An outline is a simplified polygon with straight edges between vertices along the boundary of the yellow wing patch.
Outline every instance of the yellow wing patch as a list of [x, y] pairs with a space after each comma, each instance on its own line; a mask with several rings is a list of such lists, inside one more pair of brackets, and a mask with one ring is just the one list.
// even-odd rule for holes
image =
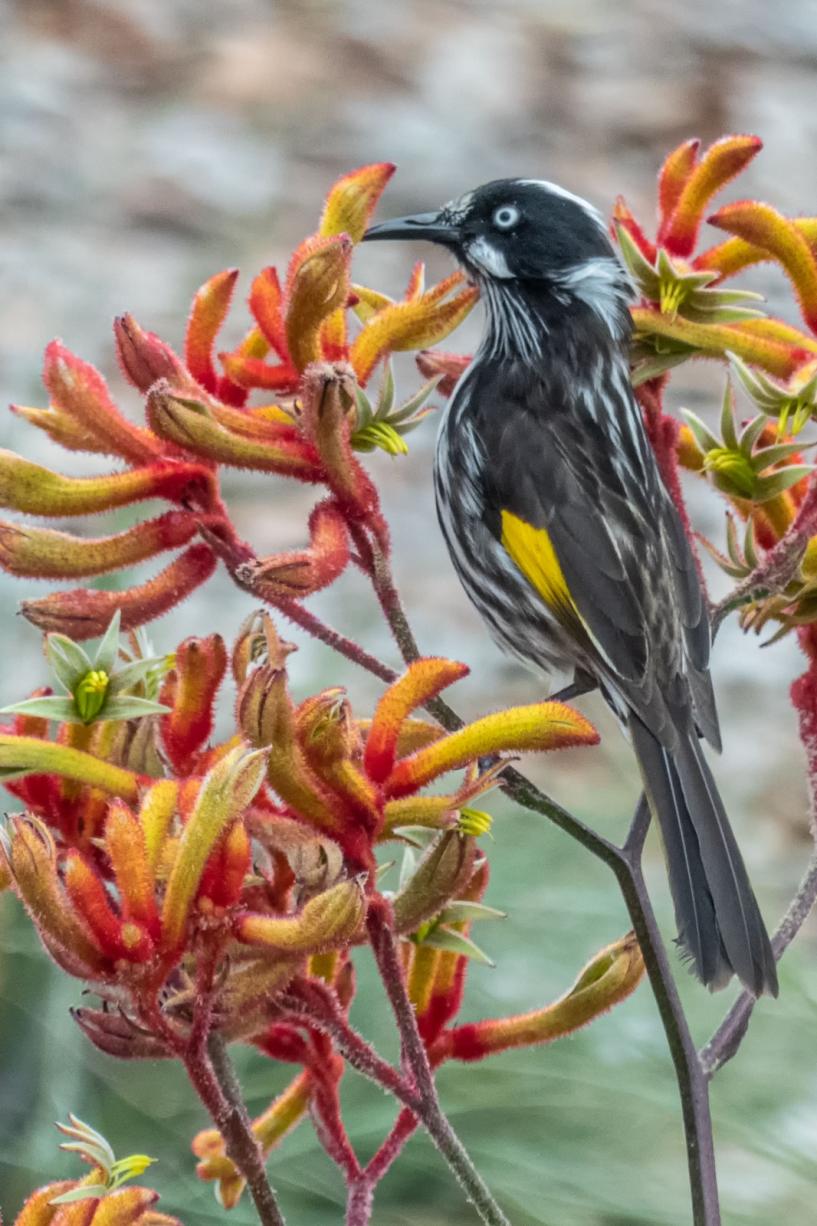
[[534, 527], [507, 510], [501, 512], [502, 532], [502, 544], [519, 569], [539, 593], [548, 606], [569, 611], [581, 620], [547, 530]]

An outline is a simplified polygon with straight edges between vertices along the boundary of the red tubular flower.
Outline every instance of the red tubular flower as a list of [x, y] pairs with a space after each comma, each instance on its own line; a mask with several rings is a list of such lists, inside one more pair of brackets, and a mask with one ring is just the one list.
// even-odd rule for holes
[[145, 962], [152, 955], [154, 947], [148, 932], [141, 924], [131, 920], [125, 920], [116, 913], [103, 883], [90, 861], [80, 852], [70, 850], [65, 856], [64, 875], [66, 891], [77, 911], [88, 924], [101, 948], [113, 964], [120, 959], [132, 962]]
[[0, 520], [0, 563], [5, 570], [16, 576], [60, 579], [81, 578], [104, 574], [136, 564], [169, 549], [188, 543], [198, 530], [196, 519], [186, 511], [169, 511], [155, 519], [141, 522], [122, 532], [108, 537], [77, 537], [65, 532]]
[[123, 630], [137, 627], [164, 614], [209, 578], [215, 569], [216, 559], [208, 545], [200, 543], [190, 547], [158, 575], [145, 583], [123, 591], [106, 591], [94, 589], [78, 589], [22, 602], [21, 609], [27, 619], [45, 631], [56, 631], [80, 641], [102, 635], [116, 610], [120, 610]]
[[161, 445], [149, 432], [134, 425], [121, 415], [111, 398], [104, 380], [94, 367], [75, 356], [60, 341], [55, 340], [46, 348], [43, 380], [56, 410], [73, 419], [112, 455], [119, 456], [134, 464], [148, 463], [160, 455]]
[[187, 326], [185, 341], [185, 359], [187, 367], [195, 380], [208, 392], [216, 393], [220, 379], [213, 365], [213, 351], [215, 339], [227, 316], [238, 276], [238, 269], [230, 269], [213, 276], [198, 290], [194, 298]]
[[80, 478], [63, 476], [7, 451], [0, 450], [0, 506], [29, 514], [59, 517], [93, 514], [152, 498], [163, 498], [176, 502], [207, 495], [212, 479], [206, 470], [197, 464], [157, 462], [148, 466], [103, 476]]
[[445, 688], [468, 674], [467, 666], [449, 660], [427, 658], [413, 663], [401, 678], [385, 691], [379, 702], [371, 722], [366, 743], [364, 766], [371, 779], [379, 783], [384, 782], [391, 773], [395, 762], [399, 735], [410, 713], [436, 696]]
[[758, 137], [738, 135], [723, 138], [708, 148], [699, 162], [694, 159], [698, 147], [693, 148], [694, 142], [687, 142], [668, 159], [661, 177], [661, 184], [666, 200], [672, 205], [671, 212], [664, 214], [657, 241], [675, 256], [688, 257], [692, 254], [707, 205], [714, 195], [741, 171], [763, 146]]
[[144, 927], [154, 941], [160, 937], [160, 923], [155, 894], [155, 877], [149, 861], [144, 828], [133, 812], [122, 801], [115, 801], [110, 804], [104, 831], [105, 848], [112, 868], [122, 903], [122, 918], [137, 923]]
[[241, 567], [240, 582], [255, 595], [272, 604], [293, 599], [302, 599], [332, 584], [346, 568], [350, 559], [349, 537], [345, 519], [335, 502], [331, 499], [318, 503], [311, 513], [308, 523], [310, 542], [308, 549], [276, 554]]
[[817, 261], [809, 243], [794, 223], [769, 205], [754, 201], [741, 201], [724, 207], [708, 219], [710, 223], [765, 251], [780, 264], [789, 277], [795, 290], [804, 319], [812, 332], [817, 332]]
[[181, 775], [190, 770], [196, 756], [205, 745], [213, 729], [215, 700], [226, 670], [227, 654], [223, 639], [218, 635], [212, 635], [202, 639], [193, 637], [186, 638], [176, 651], [174, 668], [165, 680], [159, 700], [172, 708], [169, 713], [161, 718], [160, 725], [163, 746], [176, 771]]
[[127, 313], [114, 320], [114, 332], [117, 357], [123, 373], [130, 383], [144, 394], [158, 379], [170, 380], [176, 388], [194, 391], [196, 384], [184, 364], [171, 347], [153, 333], [142, 329], [132, 315]]

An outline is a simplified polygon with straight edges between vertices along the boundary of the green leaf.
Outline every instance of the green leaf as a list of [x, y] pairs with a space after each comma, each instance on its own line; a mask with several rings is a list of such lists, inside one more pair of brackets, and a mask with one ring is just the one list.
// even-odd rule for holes
[[655, 354], [648, 357], [638, 359], [631, 372], [631, 380], [633, 387], [637, 387], [648, 381], [685, 362], [693, 355], [694, 351], [689, 347], [680, 352], [661, 354]]
[[83, 648], [68, 637], [58, 633], [48, 633], [45, 640], [45, 654], [50, 666], [63, 687], [71, 693], [77, 680], [92, 668], [91, 662]]
[[767, 501], [795, 485], [798, 481], [814, 472], [814, 465], [792, 465], [766, 476], [757, 478], [756, 488], [753, 497], [754, 501], [761, 503]]
[[[441, 374], [435, 376], [423, 385], [415, 394], [410, 397], [391, 413], [389, 419], [392, 424], [401, 424], [418, 412], [433, 393], [443, 378]], [[432, 407], [428, 408], [423, 416], [433, 411]]]
[[468, 937], [460, 933], [441, 926], [436, 926], [422, 939], [421, 944], [432, 948], [466, 957], [474, 961], [493, 967], [495, 963]]
[[497, 920], [507, 918], [507, 913], [481, 903], [464, 900], [454, 900], [443, 911], [439, 917], [439, 923], [443, 925], [457, 923], [474, 922], [485, 920]]
[[[90, 1199], [98, 1200], [103, 1198], [109, 1193], [109, 1188], [104, 1184], [89, 1186], [77, 1187], [51, 1199], [48, 1203], [52, 1205], [68, 1204]], [[68, 1148], [66, 1145], [61, 1148]]]
[[116, 671], [110, 680], [109, 693], [115, 695], [135, 687], [147, 679], [154, 671], [163, 676], [169, 671], [168, 657], [161, 656], [135, 660]]
[[724, 447], [731, 451], [737, 451], [739, 446], [735, 422], [735, 407], [734, 394], [731, 382], [727, 377], [722, 404], [720, 419], [720, 428]]
[[756, 472], [763, 472], [772, 465], [783, 461], [803, 451], [805, 447], [813, 444], [792, 443], [774, 444], [755, 453], [752, 457], [752, 464]]
[[[56, 1127], [64, 1135], [71, 1137], [86, 1146], [85, 1150], [101, 1168], [108, 1172], [115, 1161], [114, 1151], [104, 1135], [72, 1113], [68, 1113], [69, 1124], [56, 1123]], [[72, 1149], [76, 1147], [63, 1144], [60, 1149]]]
[[118, 608], [113, 615], [106, 631], [98, 647], [93, 664], [94, 668], [105, 672], [110, 676], [114, 671], [119, 649], [119, 639], [121, 616], [120, 610]]
[[375, 412], [375, 419], [386, 419], [393, 409], [395, 398], [395, 385], [392, 362], [387, 360], [383, 375], [383, 381], [379, 392], [377, 408]]
[[689, 427], [699, 447], [706, 453], [721, 446], [721, 442], [699, 417], [691, 411], [686, 409], [681, 409], [681, 414]]
[[762, 414], [760, 414], [746, 425], [739, 436], [739, 450], [748, 456], [752, 455], [753, 449], [763, 431], [766, 427], [768, 418]]
[[370, 424], [374, 417], [374, 412], [370, 400], [363, 390], [357, 387], [355, 392], [357, 416], [357, 422], [354, 433], [356, 434]]
[[110, 699], [105, 703], [99, 717], [105, 721], [122, 721], [157, 714], [167, 714], [172, 709], [165, 705], [133, 695], [121, 695]]
[[620, 254], [628, 270], [631, 274], [645, 297], [655, 302], [659, 301], [660, 289], [660, 279], [657, 271], [648, 261], [626, 228], [622, 224], [617, 224], [616, 229]]
[[404, 849], [403, 858], [401, 862], [398, 884], [398, 890], [402, 890], [411, 878], [416, 868], [417, 862], [417, 858], [412, 847], [408, 846]]
[[0, 714], [19, 714], [73, 723], [83, 723], [77, 711], [72, 697], [62, 696], [44, 696], [31, 698], [0, 708]]

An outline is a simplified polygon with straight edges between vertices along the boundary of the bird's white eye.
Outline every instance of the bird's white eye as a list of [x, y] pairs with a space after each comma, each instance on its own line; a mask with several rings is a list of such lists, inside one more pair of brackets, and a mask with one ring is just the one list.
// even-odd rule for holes
[[494, 211], [492, 220], [495, 227], [501, 230], [510, 230], [517, 224], [520, 218], [520, 212], [514, 205], [505, 205], [498, 208]]

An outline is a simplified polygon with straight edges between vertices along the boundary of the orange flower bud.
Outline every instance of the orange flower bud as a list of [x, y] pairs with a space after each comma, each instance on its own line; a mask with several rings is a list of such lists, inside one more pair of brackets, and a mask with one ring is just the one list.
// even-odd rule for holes
[[398, 762], [385, 786], [386, 795], [400, 797], [415, 791], [446, 771], [460, 767], [481, 757], [501, 752], [542, 751], [598, 743], [598, 733], [586, 719], [570, 707], [558, 702], [546, 702], [507, 709], [484, 717]]
[[100, 946], [111, 960], [146, 961], [152, 955], [154, 946], [146, 930], [139, 924], [133, 921], [123, 921], [114, 910], [108, 893], [101, 879], [87, 858], [73, 848], [66, 854], [64, 870], [65, 889], [75, 908], [89, 926]]
[[122, 902], [122, 915], [125, 920], [132, 920], [142, 925], [155, 940], [159, 937], [159, 916], [156, 903], [154, 874], [148, 857], [144, 828], [130, 809], [123, 802], [115, 801], [110, 806], [104, 832], [105, 847], [112, 867]]
[[[274, 1099], [269, 1108], [253, 1121], [252, 1130], [266, 1158], [299, 1123], [305, 1117], [312, 1094], [312, 1076], [307, 1072], [302, 1072]], [[200, 1160], [196, 1168], [197, 1177], [206, 1181], [219, 1181], [218, 1200], [223, 1209], [231, 1209], [237, 1205], [245, 1186], [245, 1180], [227, 1155], [223, 1138], [217, 1129], [208, 1129], [199, 1133], [191, 1143], [192, 1152]]]
[[122, 416], [110, 397], [106, 383], [94, 367], [78, 358], [62, 345], [60, 341], [55, 340], [46, 348], [43, 380], [57, 410], [74, 419], [97, 440], [104, 445], [109, 454], [120, 456], [134, 464], [148, 463], [160, 454], [161, 446], [150, 432], [138, 427]]
[[51, 1183], [37, 1190], [27, 1199], [15, 1221], [13, 1226], [52, 1226], [60, 1208], [50, 1203], [53, 1198], [77, 1186], [77, 1181], [68, 1180]]
[[0, 450], [0, 505], [29, 514], [61, 517], [90, 514], [157, 497], [179, 502], [201, 492], [212, 479], [200, 466], [186, 463], [156, 463], [146, 467], [98, 477], [75, 478], [63, 476], [5, 450]]
[[154, 556], [158, 553], [187, 543], [197, 533], [197, 522], [193, 516], [183, 511], [170, 511], [155, 519], [143, 522], [113, 536], [96, 538], [81, 538], [57, 530], [0, 520], [0, 565], [8, 572], [18, 576], [63, 579], [94, 576], [130, 566]]
[[142, 329], [132, 315], [126, 313], [113, 321], [117, 355], [121, 369], [133, 386], [144, 393], [159, 379], [168, 379], [178, 389], [194, 391], [196, 385], [183, 363], [170, 346], [153, 333]]
[[302, 422], [305, 433], [315, 446], [325, 471], [325, 478], [344, 511], [356, 518], [365, 518], [376, 514], [379, 507], [378, 492], [351, 449], [349, 411], [354, 402], [354, 377], [350, 368], [343, 366], [314, 365], [306, 373], [303, 380]]
[[655, 265], [657, 254], [656, 245], [647, 238], [638, 222], [633, 215], [623, 197], [619, 196], [613, 205], [611, 233], [615, 238], [617, 233], [617, 227], [623, 228], [632, 239], [638, 249], [651, 265]]
[[225, 755], [204, 778], [193, 810], [184, 828], [166, 890], [162, 912], [163, 944], [168, 951], [175, 951], [182, 942], [189, 914], [207, 859], [223, 831], [242, 814], [253, 799], [263, 781], [267, 756], [264, 750], [248, 752], [243, 743]]
[[446, 1057], [464, 1060], [477, 1060], [495, 1052], [547, 1042], [575, 1032], [630, 995], [641, 981], [645, 969], [639, 945], [634, 934], [630, 933], [598, 953], [585, 967], [574, 985], [562, 998], [550, 1005], [515, 1017], [488, 1020], [457, 1027], [441, 1036], [438, 1053]]
[[269, 266], [263, 269], [254, 279], [249, 296], [250, 309], [263, 335], [281, 359], [288, 363], [289, 357], [283, 311], [283, 295], [277, 271], [274, 267]]
[[215, 339], [228, 313], [238, 275], [238, 269], [229, 269], [212, 277], [196, 292], [188, 321], [185, 339], [185, 359], [187, 367], [195, 379], [210, 393], [216, 392], [218, 385], [218, 375], [213, 365], [213, 350]]
[[386, 162], [364, 166], [348, 173], [337, 180], [328, 194], [320, 222], [319, 233], [325, 236], [345, 233], [356, 243], [361, 241], [368, 222], [386, 186], [396, 169], [395, 164]]
[[299, 913], [291, 916], [279, 917], [245, 913], [237, 917], [234, 926], [235, 936], [245, 944], [258, 945], [283, 954], [304, 954], [318, 952], [351, 940], [361, 927], [365, 910], [363, 891], [357, 881], [349, 880], [341, 882], [309, 900]]
[[331, 808], [331, 798], [310, 768], [295, 733], [294, 709], [287, 690], [287, 679], [283, 669], [263, 665], [250, 674], [240, 691], [237, 706], [238, 723], [250, 744], [269, 748], [267, 781], [284, 803], [299, 815], [329, 830], [338, 825]]
[[783, 268], [793, 284], [804, 319], [812, 331], [817, 331], [817, 260], [807, 240], [794, 224], [769, 205], [754, 201], [742, 201], [723, 207], [709, 219], [710, 223], [766, 250]]
[[302, 438], [294, 425], [270, 425], [263, 440], [234, 433], [218, 423], [203, 404], [176, 396], [168, 386], [160, 383], [151, 390], [148, 396], [148, 417], [156, 433], [192, 453], [217, 462], [237, 467], [279, 473], [312, 482], [320, 480], [321, 476], [319, 462], [313, 448]]
[[86, 920], [71, 906], [57, 874], [56, 853], [52, 838], [44, 825], [31, 818], [11, 818], [9, 825], [9, 841], [5, 857], [15, 888], [29, 913], [48, 951], [58, 964], [69, 973], [85, 978], [95, 978], [103, 971], [105, 964], [102, 950]]
[[470, 355], [464, 355], [449, 353], [433, 349], [420, 350], [414, 359], [420, 372], [428, 379], [441, 376], [437, 389], [441, 395], [450, 396], [459, 379], [472, 361]]
[[106, 591], [94, 589], [79, 589], [55, 593], [41, 599], [22, 601], [21, 610], [27, 619], [45, 631], [58, 631], [78, 641], [103, 635], [116, 609], [120, 610], [122, 630], [133, 629], [165, 613], [211, 576], [216, 566], [216, 558], [207, 544], [200, 543], [190, 547], [152, 579], [139, 586], [119, 591]]
[[[671, 214], [666, 220], [659, 234], [659, 241], [673, 256], [689, 257], [693, 252], [705, 210], [712, 197], [743, 169], [762, 147], [762, 143], [756, 136], [727, 136], [711, 145], [684, 181]], [[677, 178], [673, 184], [673, 193], [677, 185]]]
[[696, 323], [677, 314], [674, 319], [652, 307], [635, 307], [631, 313], [637, 332], [667, 337], [678, 341], [703, 354], [722, 357], [731, 351], [746, 361], [783, 378], [788, 378], [807, 355], [807, 351], [766, 339], [745, 323], [731, 324]]
[[167, 753], [178, 773], [186, 773], [193, 757], [205, 744], [212, 732], [215, 700], [226, 670], [227, 654], [223, 639], [218, 635], [211, 635], [202, 639], [191, 637], [184, 640], [176, 650], [173, 672], [165, 679], [159, 700], [172, 708], [169, 714], [162, 716], [160, 722], [162, 742]]
[[347, 235], [309, 238], [296, 252], [288, 274], [286, 324], [287, 348], [297, 369], [302, 371], [311, 363], [321, 360], [323, 355], [319, 343], [322, 322], [335, 311], [345, 305], [349, 292], [349, 263], [352, 245]]
[[248, 573], [246, 585], [254, 594], [272, 603], [289, 599], [301, 599], [333, 583], [345, 569], [349, 560], [349, 539], [345, 520], [334, 501], [328, 500], [318, 504], [313, 510], [309, 519], [310, 546], [304, 550], [287, 552], [258, 560], [257, 564], [246, 564], [242, 570]]
[[467, 675], [470, 669], [465, 665], [444, 659], [426, 658], [412, 663], [402, 677], [385, 691], [378, 704], [369, 729], [364, 756], [364, 767], [368, 775], [378, 783], [387, 778], [394, 765], [399, 735], [407, 716], [416, 708], [423, 705], [449, 685]]
[[417, 299], [390, 304], [371, 318], [353, 342], [350, 353], [350, 360], [361, 385], [365, 385], [378, 361], [387, 353], [404, 350], [423, 349], [439, 342], [458, 326], [471, 310], [478, 297], [478, 289], [469, 287], [449, 298], [450, 291], [464, 282], [462, 273], [455, 273]]
[[107, 445], [96, 437], [76, 419], [52, 407], [44, 409], [13, 404], [9, 406], [12, 412], [37, 428], [43, 430], [56, 443], [68, 450], [102, 454], [108, 454]]
[[227, 375], [237, 387], [244, 389], [258, 388], [276, 392], [294, 393], [297, 389], [299, 381], [299, 373], [295, 366], [288, 363], [275, 366], [253, 355], [238, 351], [219, 355]]
[[663, 223], [667, 223], [698, 161], [700, 142], [699, 138], [692, 138], [679, 145], [666, 158], [659, 173], [658, 184], [658, 195], [659, 215]]
[[177, 781], [168, 779], [158, 780], [145, 792], [139, 812], [139, 820], [143, 830], [147, 860], [151, 872], [155, 874], [159, 865], [161, 854], [170, 825], [176, 811], [179, 793], [179, 785]]

